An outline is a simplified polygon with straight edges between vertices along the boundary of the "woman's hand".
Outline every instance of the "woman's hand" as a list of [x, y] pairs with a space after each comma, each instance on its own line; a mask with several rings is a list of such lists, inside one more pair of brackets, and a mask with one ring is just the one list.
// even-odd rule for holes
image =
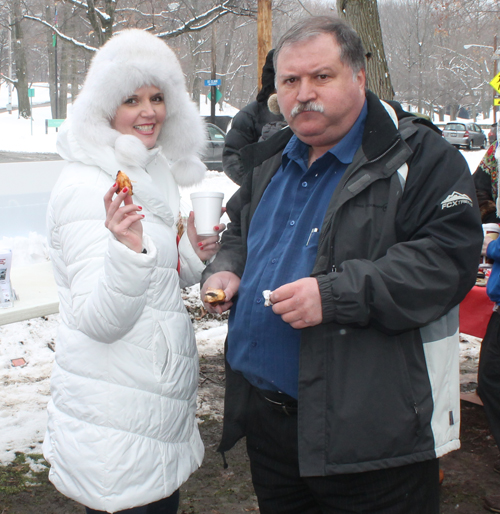
[[192, 210], [187, 221], [187, 234], [190, 242], [195, 251], [195, 252], [202, 261], [207, 261], [219, 251], [219, 235], [226, 227], [224, 223], [220, 223], [213, 228], [218, 234], [213, 236], [203, 237], [199, 237], [197, 234], [194, 221], [194, 213]]
[[[142, 207], [138, 206], [133, 203], [132, 198], [128, 193], [128, 188], [125, 188], [113, 198], [114, 193], [116, 192], [118, 187], [116, 182], [108, 191], [104, 197], [104, 203], [106, 211], [106, 217], [105, 226], [112, 232], [116, 239], [125, 245], [130, 249], [138, 253], [142, 252], [143, 248], [142, 235], [143, 237], [143, 229], [141, 221], [144, 217], [144, 215], [136, 212], [142, 210]], [[121, 207], [122, 202], [125, 204]]]

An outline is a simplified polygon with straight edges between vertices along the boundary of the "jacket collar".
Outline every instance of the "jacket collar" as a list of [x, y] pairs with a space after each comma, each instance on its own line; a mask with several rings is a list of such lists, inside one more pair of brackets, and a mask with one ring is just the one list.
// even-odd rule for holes
[[397, 125], [390, 115], [387, 109], [375, 94], [368, 90], [366, 95], [368, 106], [368, 111], [362, 143], [362, 150], [366, 157], [369, 161], [374, 159], [388, 150], [401, 138]]
[[[384, 153], [396, 143], [401, 138], [397, 126], [397, 119], [393, 120], [387, 109], [373, 92], [367, 91], [366, 95], [368, 107], [368, 111], [363, 135], [362, 146], [363, 152], [368, 160], [372, 160]], [[277, 153], [283, 150], [293, 134], [292, 130], [288, 126], [275, 134], [267, 140], [251, 144], [244, 147], [241, 151], [242, 162], [244, 163], [245, 173], [252, 170]]]

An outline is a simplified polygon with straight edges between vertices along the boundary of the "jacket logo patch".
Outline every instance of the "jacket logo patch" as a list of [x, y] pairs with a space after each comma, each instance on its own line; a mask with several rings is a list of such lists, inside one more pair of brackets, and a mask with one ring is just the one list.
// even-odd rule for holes
[[468, 195], [464, 194], [455, 191], [448, 196], [445, 200], [441, 202], [442, 209], [454, 207], [463, 204], [469, 204], [472, 208], [473, 204], [471, 199]]

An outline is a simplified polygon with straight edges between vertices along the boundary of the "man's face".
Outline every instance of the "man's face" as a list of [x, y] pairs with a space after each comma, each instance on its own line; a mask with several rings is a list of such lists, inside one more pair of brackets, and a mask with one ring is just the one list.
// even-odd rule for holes
[[322, 34], [312, 38], [288, 45], [282, 48], [278, 56], [276, 73], [278, 101], [281, 111], [293, 131], [301, 141], [315, 148], [327, 150], [336, 144], [347, 134], [361, 112], [365, 99], [365, 73], [363, 69], [355, 75], [350, 67], [340, 61], [340, 48], [332, 34]]

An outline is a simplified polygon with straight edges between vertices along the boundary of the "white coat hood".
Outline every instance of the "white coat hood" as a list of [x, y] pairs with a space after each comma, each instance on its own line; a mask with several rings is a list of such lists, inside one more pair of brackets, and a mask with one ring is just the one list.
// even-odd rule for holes
[[129, 135], [124, 135], [112, 128], [110, 123], [121, 103], [138, 89], [144, 86], [156, 86], [164, 93], [167, 115], [156, 144], [172, 164], [171, 171], [177, 183], [184, 186], [194, 184], [202, 179], [206, 169], [200, 159], [205, 146], [206, 136], [204, 124], [194, 103], [189, 99], [181, 66], [172, 50], [159, 38], [142, 30], [130, 29], [112, 37], [94, 56], [83, 87], [78, 96], [68, 120], [63, 124], [57, 143], [58, 152], [64, 159], [101, 167], [113, 175], [118, 171], [115, 166], [144, 168], [159, 149], [148, 150], [139, 139]]

